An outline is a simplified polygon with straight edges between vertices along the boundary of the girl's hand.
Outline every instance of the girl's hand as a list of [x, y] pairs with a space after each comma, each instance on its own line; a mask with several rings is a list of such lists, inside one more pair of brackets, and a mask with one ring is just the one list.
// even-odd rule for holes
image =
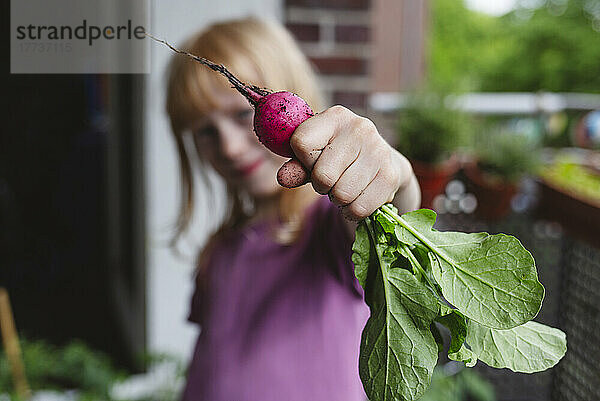
[[343, 106], [334, 106], [305, 121], [296, 128], [290, 140], [291, 147], [300, 163], [310, 172], [310, 180], [315, 191], [321, 194], [328, 194], [331, 201], [340, 207], [344, 216], [351, 220], [359, 220], [368, 216], [383, 204], [393, 201], [401, 211], [417, 208], [420, 201], [420, 192], [410, 164], [406, 158], [390, 146], [381, 136], [371, 120], [357, 115]]

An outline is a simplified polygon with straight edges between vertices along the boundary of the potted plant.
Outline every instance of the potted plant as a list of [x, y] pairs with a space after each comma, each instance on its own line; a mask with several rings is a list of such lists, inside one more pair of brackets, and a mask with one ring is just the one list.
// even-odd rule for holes
[[446, 185], [460, 167], [456, 151], [460, 147], [466, 142], [469, 127], [465, 114], [456, 109], [447, 107], [444, 103], [444, 97], [425, 93], [420, 93], [409, 96], [398, 117], [397, 132], [397, 149], [410, 160], [421, 187], [422, 197], [422, 207], [431, 208], [434, 197], [439, 194], [443, 193]]
[[506, 215], [511, 210], [511, 202], [518, 190], [518, 185], [526, 174], [534, 173], [539, 164], [538, 151], [532, 141], [522, 134], [516, 134], [510, 131], [491, 131], [487, 130], [477, 137], [475, 148], [475, 155], [473, 160], [464, 166], [464, 172], [469, 182], [469, 187], [477, 199], [478, 203], [476, 214], [485, 219], [496, 220]]

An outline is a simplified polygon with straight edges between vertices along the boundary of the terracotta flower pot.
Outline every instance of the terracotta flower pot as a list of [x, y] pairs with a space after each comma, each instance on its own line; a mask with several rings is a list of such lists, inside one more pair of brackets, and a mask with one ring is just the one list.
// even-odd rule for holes
[[477, 206], [475, 213], [480, 217], [487, 220], [497, 220], [507, 215], [511, 209], [511, 201], [518, 191], [517, 185], [511, 182], [503, 180], [499, 177], [491, 175], [482, 171], [476, 163], [472, 162], [463, 167], [465, 175], [469, 181], [468, 185], [470, 190], [475, 196], [477, 200]]
[[421, 207], [426, 208], [432, 208], [433, 199], [438, 195], [443, 193], [447, 184], [451, 180], [458, 170], [460, 166], [457, 157], [453, 157], [441, 163], [435, 164], [430, 164], [414, 160], [411, 160], [413, 170], [419, 182], [421, 190]]

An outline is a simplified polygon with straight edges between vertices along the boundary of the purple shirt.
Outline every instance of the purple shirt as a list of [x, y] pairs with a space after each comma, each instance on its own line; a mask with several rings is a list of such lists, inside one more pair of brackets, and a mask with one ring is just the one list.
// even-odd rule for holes
[[293, 245], [280, 245], [270, 237], [268, 222], [258, 223], [228, 236], [214, 248], [209, 261], [208, 288], [205, 294], [197, 288], [193, 297], [189, 320], [200, 324], [202, 329], [196, 344], [183, 397], [183, 401], [362, 401], [366, 399], [358, 373], [358, 358], [361, 332], [370, 313], [364, 301], [362, 289], [354, 275], [351, 259], [351, 244], [343, 219], [335, 206], [324, 195], [309, 207], [306, 213], [307, 220], [300, 238]]

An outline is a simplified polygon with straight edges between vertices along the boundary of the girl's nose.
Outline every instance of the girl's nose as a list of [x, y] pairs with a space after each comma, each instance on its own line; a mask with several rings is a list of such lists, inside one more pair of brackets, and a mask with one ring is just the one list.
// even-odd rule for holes
[[216, 125], [219, 132], [219, 143], [222, 156], [232, 161], [238, 160], [248, 149], [248, 141], [249, 133], [238, 125], [231, 121], [223, 121]]

